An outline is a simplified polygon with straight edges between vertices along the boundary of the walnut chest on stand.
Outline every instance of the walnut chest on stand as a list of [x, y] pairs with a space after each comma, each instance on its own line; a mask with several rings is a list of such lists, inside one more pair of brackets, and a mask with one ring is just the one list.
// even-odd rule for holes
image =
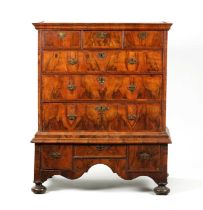
[[128, 180], [141, 176], [150, 176], [158, 185], [154, 190], [156, 194], [168, 194], [170, 189], [166, 187], [167, 181], [167, 159], [168, 145], [171, 141], [166, 125], [166, 86], [167, 64], [167, 33], [171, 26], [170, 23], [75, 23], [33, 23], [38, 32], [38, 131], [32, 141], [35, 145], [34, 181], [35, 185], [31, 190], [35, 193], [44, 193], [47, 189], [41, 184], [54, 175], [61, 175], [70, 179], [75, 179], [81, 177], [92, 166], [96, 164], [105, 164], [121, 177]]

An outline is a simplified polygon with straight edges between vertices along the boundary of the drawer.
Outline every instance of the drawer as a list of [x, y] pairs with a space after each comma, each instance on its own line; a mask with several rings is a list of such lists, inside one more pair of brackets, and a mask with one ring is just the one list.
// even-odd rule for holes
[[45, 49], [54, 48], [64, 49], [69, 48], [80, 48], [80, 32], [78, 31], [45, 31], [44, 34], [44, 47]]
[[86, 50], [82, 51], [74, 51], [44, 51], [43, 55], [42, 72], [52, 73], [54, 72], [57, 73], [99, 73], [103, 72], [110, 73], [158, 73], [162, 72], [162, 50], [143, 50], [135, 51], [119, 50], [115, 51], [111, 50], [89, 51]]
[[120, 31], [84, 31], [83, 34], [83, 48], [92, 48], [90, 49], [97, 48], [121, 48], [122, 46], [122, 32]]
[[154, 99], [161, 99], [162, 87], [162, 76], [158, 75], [150, 76], [143, 75], [137, 76], [125, 75], [121, 76], [117, 75], [80, 75], [82, 76], [74, 75], [56, 75], [52, 76], [48, 75], [44, 75], [42, 78], [42, 100], [46, 101], [75, 100], [116, 100], [131, 100]]
[[159, 31], [127, 31], [125, 32], [124, 41], [124, 48], [162, 48], [163, 46], [163, 32]]
[[137, 104], [115, 103], [66, 103], [45, 103], [42, 105], [43, 127], [43, 131], [72, 131], [76, 130], [81, 131], [96, 131], [100, 130], [111, 131], [161, 131], [161, 104], [157, 103], [141, 103]]
[[129, 171], [148, 171], [146, 172], [152, 171], [152, 172], [161, 170], [160, 169], [160, 149], [160, 145], [130, 145], [132, 146], [128, 146], [128, 156], [129, 154], [128, 161], [128, 167]]
[[77, 157], [90, 157], [88, 158], [95, 157], [104, 157], [111, 158], [109, 157], [125, 158], [126, 156], [126, 146], [118, 145], [102, 145], [98, 144], [100, 145], [76, 146], [74, 148], [74, 156]]
[[59, 144], [61, 145], [52, 144], [50, 145], [45, 145], [41, 146], [41, 168], [44, 169], [61, 169], [65, 170], [72, 169], [72, 147], [71, 145]]

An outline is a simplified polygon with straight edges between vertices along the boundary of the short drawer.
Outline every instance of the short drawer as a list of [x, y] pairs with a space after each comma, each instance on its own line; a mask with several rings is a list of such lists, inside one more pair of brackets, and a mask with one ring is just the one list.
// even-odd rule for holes
[[159, 31], [126, 31], [124, 37], [124, 48], [162, 48], [163, 44], [163, 32]]
[[121, 48], [122, 46], [122, 32], [120, 31], [84, 31], [83, 34], [83, 48]]
[[44, 47], [45, 49], [54, 48], [60, 49], [73, 48], [80, 48], [80, 32], [78, 31], [45, 31], [44, 34]]
[[109, 157], [115, 157], [119, 158], [126, 157], [126, 146], [118, 145], [102, 145], [98, 144], [100, 145], [89, 145], [75, 146], [74, 149], [74, 157]]
[[55, 145], [43, 145], [41, 148], [41, 168], [44, 169], [71, 169], [72, 167], [72, 146], [68, 145], [61, 144], [59, 145], [53, 144]]
[[132, 145], [128, 147], [128, 167], [129, 171], [152, 171], [152, 172], [161, 170], [160, 169], [160, 146], [154, 145]]

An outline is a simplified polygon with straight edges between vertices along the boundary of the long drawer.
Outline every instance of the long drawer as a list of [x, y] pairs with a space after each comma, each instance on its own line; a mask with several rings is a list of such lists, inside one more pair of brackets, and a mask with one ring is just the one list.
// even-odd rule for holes
[[116, 100], [114, 99], [123, 100], [128, 100], [151, 99], [161, 99], [162, 80], [162, 76], [158, 75], [150, 76], [135, 76], [130, 75], [125, 76], [117, 75], [67, 75], [56, 75], [52, 76], [48, 75], [44, 75], [42, 78], [42, 98], [44, 101], [49, 100], [53, 101], [64, 100]]
[[82, 131], [93, 131], [97, 130], [116, 131], [157, 131], [161, 130], [161, 103], [141, 103], [137, 104], [115, 103], [44, 103], [42, 105], [43, 131], [71, 131], [75, 130]]
[[137, 51], [119, 50], [95, 50], [89, 51], [85, 50], [79, 51], [81, 50], [57, 51], [48, 51], [44, 50], [43, 53], [42, 72], [45, 73], [104, 73], [102, 72], [111, 73], [162, 73], [162, 50], [141, 50]]

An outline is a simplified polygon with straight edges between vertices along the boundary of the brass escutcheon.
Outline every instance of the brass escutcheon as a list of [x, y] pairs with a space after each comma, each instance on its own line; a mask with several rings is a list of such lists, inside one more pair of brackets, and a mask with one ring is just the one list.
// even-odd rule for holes
[[66, 35], [66, 33], [64, 32], [59, 32], [58, 35], [60, 39], [63, 39]]
[[108, 33], [106, 32], [98, 32], [97, 34], [97, 38], [102, 38], [103, 39], [108, 37]]
[[138, 35], [139, 39], [143, 40], [146, 39], [147, 35], [147, 32], [140, 32]]
[[103, 85], [105, 81], [105, 78], [101, 76], [102, 77], [98, 77], [97, 79], [99, 83], [99, 84]]
[[54, 158], [52, 159], [57, 159], [61, 158], [61, 153], [57, 152], [51, 152], [50, 155], [50, 157]]
[[109, 107], [103, 106], [97, 106], [95, 109], [99, 112], [103, 112], [109, 110]]
[[96, 148], [98, 151], [102, 151], [109, 148], [111, 146], [107, 145], [97, 145]]
[[128, 115], [128, 120], [136, 120], [136, 115]]
[[68, 59], [68, 63], [71, 65], [74, 65], [78, 63], [77, 59], [73, 58], [69, 58], [71, 59]]
[[151, 154], [150, 154], [146, 152], [142, 152], [138, 154], [139, 158], [142, 160], [149, 160], [151, 158]]
[[131, 84], [128, 86], [128, 90], [131, 91], [132, 94], [134, 92], [136, 88], [135, 84]]
[[74, 120], [78, 117], [75, 115], [71, 114], [66, 116], [68, 117], [68, 119], [70, 120]]
[[74, 84], [70, 84], [66, 87], [71, 91], [72, 91], [76, 89], [76, 86]]
[[128, 64], [136, 64], [137, 62], [138, 61], [134, 58], [129, 58], [128, 60]]
[[99, 52], [98, 55], [99, 58], [102, 59], [106, 57], [105, 53], [103, 52]]

